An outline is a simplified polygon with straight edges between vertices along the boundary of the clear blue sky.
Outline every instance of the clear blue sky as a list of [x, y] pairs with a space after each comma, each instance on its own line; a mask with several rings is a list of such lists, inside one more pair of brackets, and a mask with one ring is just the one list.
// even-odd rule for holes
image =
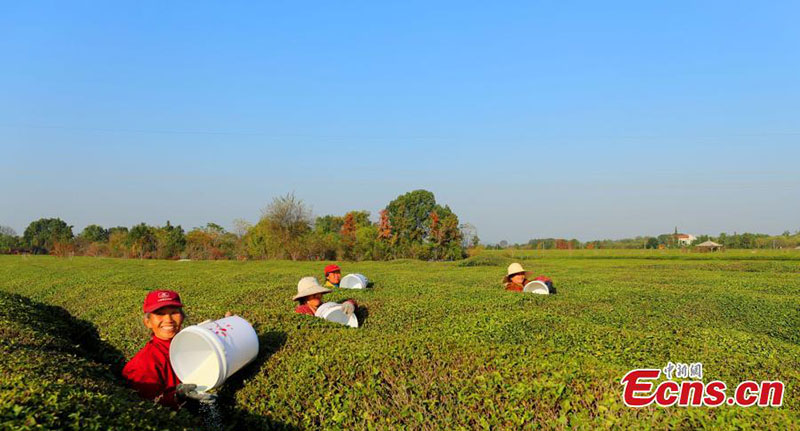
[[474, 224], [483, 240], [521, 242], [536, 237], [614, 238], [669, 232], [675, 227], [694, 234], [745, 231], [772, 233], [800, 229], [800, 2], [410, 2], [278, 2], [256, 5], [239, 2], [21, 2], [5, 2], [0, 9], [0, 223], [22, 232], [29, 222], [40, 217], [60, 217], [80, 230], [91, 222], [106, 226], [172, 222], [190, 228], [211, 221], [230, 227], [235, 217], [254, 221], [271, 198], [291, 191], [311, 205], [316, 216], [363, 208], [375, 214], [397, 195], [420, 187], [430, 190], [465, 221]]

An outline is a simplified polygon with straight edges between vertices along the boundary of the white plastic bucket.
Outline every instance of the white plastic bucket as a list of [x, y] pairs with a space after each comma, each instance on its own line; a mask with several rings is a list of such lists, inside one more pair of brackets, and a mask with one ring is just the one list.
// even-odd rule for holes
[[546, 295], [550, 293], [548, 286], [544, 282], [537, 280], [535, 280], [528, 283], [524, 286], [523, 291], [526, 292], [538, 294], [542, 294]]
[[347, 326], [356, 328], [359, 326], [357, 318], [354, 314], [347, 315], [342, 309], [342, 304], [334, 302], [328, 302], [319, 306], [315, 314], [316, 317], [320, 317], [326, 320], [342, 324]]
[[349, 274], [342, 278], [339, 285], [341, 288], [352, 289], [363, 289], [367, 288], [368, 284], [368, 279], [364, 275], [360, 274]]
[[259, 350], [259, 341], [256, 332], [246, 320], [238, 316], [232, 316], [217, 320], [187, 327], [179, 332], [173, 339], [170, 346], [170, 361], [175, 372], [182, 383], [196, 384], [199, 392], [219, 387], [228, 378], [248, 363], [255, 359]]

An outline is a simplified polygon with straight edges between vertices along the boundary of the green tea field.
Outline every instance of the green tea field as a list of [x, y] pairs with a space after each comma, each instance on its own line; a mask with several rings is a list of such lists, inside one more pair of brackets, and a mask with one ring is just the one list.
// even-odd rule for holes
[[[148, 290], [166, 288], [181, 292], [190, 324], [222, 316], [227, 309], [248, 319], [259, 333], [261, 352], [255, 361], [228, 381], [219, 392], [223, 425], [230, 429], [563, 429], [623, 428], [646, 429], [747, 428], [800, 429], [800, 251], [730, 251], [716, 255], [659, 251], [589, 251], [489, 252], [458, 262], [339, 262], [344, 273], [359, 272], [374, 282], [373, 289], [333, 292], [326, 300], [356, 299], [363, 307], [358, 314], [362, 324], [357, 330], [292, 312], [297, 280], [306, 275], [321, 277], [324, 262], [252, 261], [171, 261], [19, 256], [0, 256], [0, 346], [0, 429], [196, 429], [198, 421], [186, 411], [175, 413], [142, 400], [120, 384], [118, 370], [148, 339], [141, 321], [141, 303]], [[621, 377], [634, 368], [662, 368], [668, 363], [703, 363], [703, 381], [720, 380], [732, 387], [745, 380], [780, 380], [787, 385], [781, 407], [627, 407], [622, 401]], [[547, 296], [504, 291], [499, 282], [512, 260], [553, 279], [559, 293]]]

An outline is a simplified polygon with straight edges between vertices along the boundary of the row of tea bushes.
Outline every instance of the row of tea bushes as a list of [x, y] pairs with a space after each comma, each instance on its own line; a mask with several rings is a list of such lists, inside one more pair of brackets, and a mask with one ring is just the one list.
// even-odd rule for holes
[[31, 430], [59, 429], [84, 430], [183, 430], [196, 429], [196, 424], [186, 412], [176, 413], [139, 398], [137, 394], [122, 386], [117, 374], [122, 357], [118, 351], [100, 339], [93, 325], [73, 317], [62, 308], [38, 303], [18, 295], [0, 292], [0, 429]]

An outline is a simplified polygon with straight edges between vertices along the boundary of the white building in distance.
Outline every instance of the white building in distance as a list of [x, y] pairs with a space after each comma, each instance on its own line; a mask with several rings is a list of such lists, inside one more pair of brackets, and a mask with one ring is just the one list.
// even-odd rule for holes
[[683, 245], [687, 246], [691, 244], [696, 238], [694, 235], [688, 234], [676, 234], [675, 237], [679, 245]]

